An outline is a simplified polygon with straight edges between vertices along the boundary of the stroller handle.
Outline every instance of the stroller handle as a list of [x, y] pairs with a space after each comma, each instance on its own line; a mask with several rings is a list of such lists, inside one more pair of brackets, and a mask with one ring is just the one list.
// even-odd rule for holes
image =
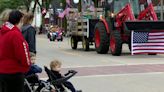
[[54, 85], [59, 85], [65, 82], [72, 77], [78, 72], [73, 70], [72, 72], [71, 72], [66, 76], [62, 78], [58, 79], [53, 79], [57, 77], [51, 72], [53, 71], [49, 70], [45, 65], [44, 68], [49, 78], [51, 83]]

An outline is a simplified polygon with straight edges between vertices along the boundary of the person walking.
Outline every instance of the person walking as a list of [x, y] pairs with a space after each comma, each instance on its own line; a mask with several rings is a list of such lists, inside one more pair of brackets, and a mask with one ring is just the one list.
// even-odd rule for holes
[[20, 11], [16, 10], [14, 10], [9, 13], [9, 18], [7, 22], [5, 22], [0, 30], [0, 68], [0, 92], [23, 92], [24, 84], [24, 73], [28, 72], [30, 67], [31, 63], [29, 52], [28, 44], [27, 43], [23, 37], [21, 33], [19, 28], [17, 27], [19, 23], [23, 16], [23, 15]]

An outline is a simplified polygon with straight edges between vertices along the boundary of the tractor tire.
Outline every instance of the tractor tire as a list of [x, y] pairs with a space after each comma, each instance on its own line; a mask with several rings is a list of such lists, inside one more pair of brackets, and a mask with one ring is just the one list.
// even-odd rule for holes
[[122, 51], [122, 41], [121, 36], [119, 31], [116, 30], [112, 32], [110, 36], [110, 46], [111, 54], [115, 56], [120, 56]]
[[84, 51], [89, 51], [89, 39], [85, 37], [83, 37], [82, 42], [82, 46]]
[[95, 46], [97, 53], [101, 54], [105, 54], [108, 53], [109, 47], [109, 39], [110, 39], [108, 34], [107, 33], [106, 29], [103, 23], [102, 22], [98, 22], [95, 27], [95, 31], [94, 36], [95, 34]]
[[71, 40], [71, 45], [72, 49], [77, 49], [77, 46], [78, 42], [75, 36], [74, 38], [72, 35]]

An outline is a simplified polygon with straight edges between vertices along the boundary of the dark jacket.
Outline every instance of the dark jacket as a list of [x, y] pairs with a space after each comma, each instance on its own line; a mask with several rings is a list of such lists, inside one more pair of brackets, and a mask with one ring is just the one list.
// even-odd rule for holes
[[29, 51], [36, 54], [36, 31], [34, 27], [30, 25], [24, 25], [22, 28], [22, 33], [29, 46]]
[[62, 74], [57, 71], [51, 70], [54, 75], [55, 75], [55, 79], [59, 79], [64, 77], [61, 75]]
[[30, 56], [29, 55], [29, 51], [27, 43], [19, 30], [20, 29], [8, 22], [6, 22], [2, 27], [0, 31], [0, 73], [3, 74], [7, 74], [20, 73], [24, 73], [28, 71], [31, 64]]

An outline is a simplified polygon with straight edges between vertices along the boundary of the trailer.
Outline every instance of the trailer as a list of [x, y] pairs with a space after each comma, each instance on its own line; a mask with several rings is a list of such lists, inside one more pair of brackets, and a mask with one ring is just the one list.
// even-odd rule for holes
[[74, 8], [69, 9], [71, 10], [69, 16], [67, 18], [67, 31], [68, 33], [71, 37], [71, 48], [73, 49], [77, 49], [79, 41], [80, 42], [82, 42], [82, 46], [84, 51], [89, 51], [90, 45], [94, 45], [94, 29], [96, 24], [99, 20], [97, 16], [95, 15], [102, 15], [103, 13], [103, 8], [96, 8], [96, 13], [92, 11], [79, 12], [78, 9]]

